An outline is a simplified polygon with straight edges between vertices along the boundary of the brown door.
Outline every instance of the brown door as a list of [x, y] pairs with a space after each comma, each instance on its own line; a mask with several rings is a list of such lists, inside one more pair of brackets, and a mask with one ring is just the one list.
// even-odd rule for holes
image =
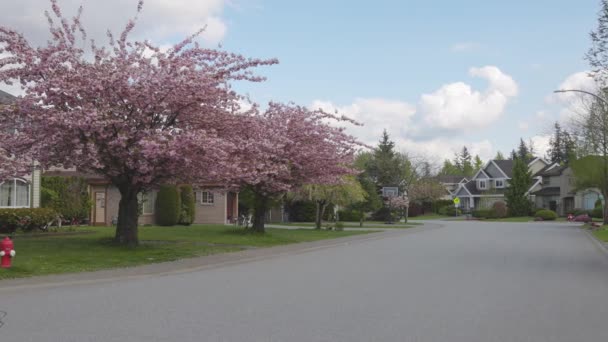
[[105, 192], [96, 192], [94, 193], [95, 199], [94, 222], [95, 225], [105, 225], [105, 220], [106, 212], [105, 214], [106, 202], [106, 196]]

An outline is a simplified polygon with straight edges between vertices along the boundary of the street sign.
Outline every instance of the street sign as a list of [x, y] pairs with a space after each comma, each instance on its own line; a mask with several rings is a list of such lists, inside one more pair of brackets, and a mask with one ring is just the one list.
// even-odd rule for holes
[[456, 205], [460, 204], [460, 198], [457, 197], [453, 199], [454, 204]]

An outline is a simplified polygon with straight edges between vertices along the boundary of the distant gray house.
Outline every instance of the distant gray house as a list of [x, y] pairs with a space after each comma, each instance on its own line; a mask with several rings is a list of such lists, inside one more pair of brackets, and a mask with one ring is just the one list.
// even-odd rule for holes
[[445, 187], [447, 194], [440, 199], [451, 200], [458, 189], [460, 185], [465, 184], [469, 181], [467, 178], [461, 175], [441, 175], [436, 177], [436, 180], [440, 183]]
[[[514, 160], [491, 160], [472, 177], [470, 181], [459, 185], [453, 196], [460, 198], [460, 207], [463, 209], [484, 209], [491, 208], [494, 203], [500, 201], [505, 201], [505, 192], [508, 187], [513, 174]], [[536, 158], [528, 163], [528, 168], [533, 175], [533, 182], [531, 183], [527, 193], [533, 199], [532, 193], [541, 189], [541, 178], [537, 175], [550, 164], [542, 158]]]
[[538, 175], [541, 179], [541, 188], [533, 193], [536, 207], [549, 209], [555, 211], [560, 215], [564, 216], [572, 212], [576, 209], [592, 210], [595, 206], [596, 201], [601, 198], [601, 193], [599, 189], [589, 188], [581, 190], [575, 187], [575, 178], [572, 169], [566, 166], [562, 166], [556, 163], [548, 166], [539, 172]]
[[[9, 208], [32, 208], [39, 207], [40, 203], [40, 170], [38, 170], [32, 166], [32, 173], [26, 176], [0, 181], [0, 208], [4, 209]], [[15, 99], [12, 95], [0, 90], [0, 107], [5, 106], [11, 106]]]

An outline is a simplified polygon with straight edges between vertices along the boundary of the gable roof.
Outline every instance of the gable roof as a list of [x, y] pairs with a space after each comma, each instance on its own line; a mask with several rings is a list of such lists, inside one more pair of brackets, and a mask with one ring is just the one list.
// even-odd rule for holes
[[5, 105], [13, 103], [15, 101], [16, 97], [12, 95], [1, 90], [0, 91], [0, 104], [4, 104]]
[[560, 176], [563, 172], [565, 170], [569, 167], [557, 164], [553, 164], [555, 165], [550, 166], [538, 173], [538, 175], [543, 176]]
[[[513, 172], [514, 161], [512, 160], [492, 160], [491, 162], [495, 164], [508, 178], [512, 178]], [[501, 177], [497, 177], [495, 178], [499, 178]]]

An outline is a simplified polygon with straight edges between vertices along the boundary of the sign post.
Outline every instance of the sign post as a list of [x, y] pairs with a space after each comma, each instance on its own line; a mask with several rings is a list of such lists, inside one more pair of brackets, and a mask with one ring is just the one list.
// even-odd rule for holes
[[455, 216], [459, 216], [457, 215], [458, 211], [458, 208], [460, 203], [460, 199], [459, 197], [455, 197], [453, 200], [453, 202], [455, 206]]

